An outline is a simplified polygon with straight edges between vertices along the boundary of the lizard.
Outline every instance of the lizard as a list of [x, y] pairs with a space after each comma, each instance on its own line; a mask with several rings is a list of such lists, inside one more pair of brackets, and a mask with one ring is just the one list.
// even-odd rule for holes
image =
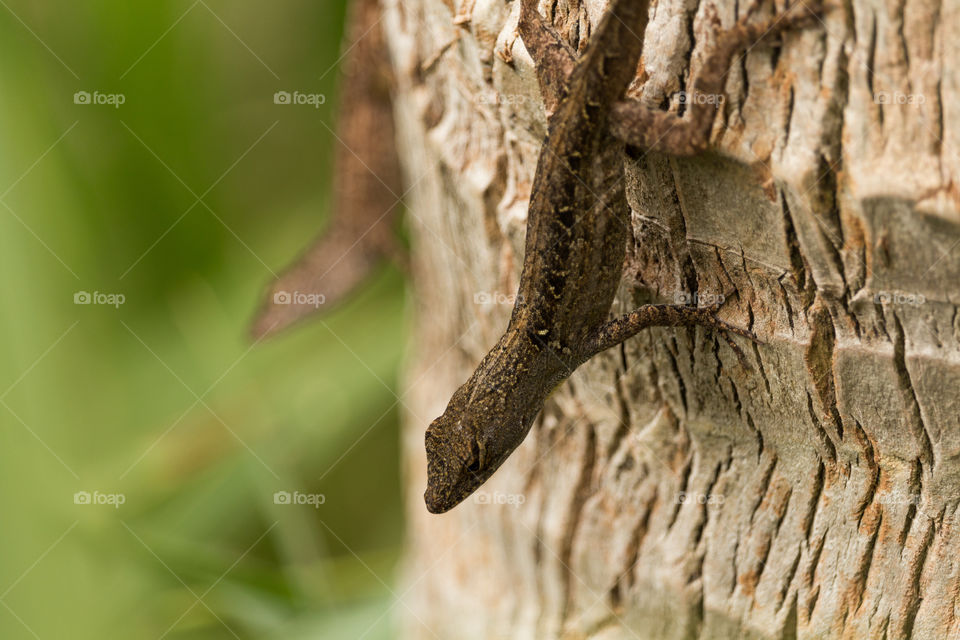
[[395, 130], [391, 96], [395, 81], [381, 24], [381, 8], [378, 0], [356, 0], [350, 6], [345, 41], [349, 43], [344, 54], [342, 88], [338, 107], [337, 140], [332, 205], [333, 217], [328, 229], [305, 253], [302, 257], [270, 286], [251, 329], [254, 338], [258, 340], [275, 333], [317, 311], [321, 299], [324, 310], [341, 301], [373, 272], [385, 258], [404, 263], [403, 251], [394, 234], [402, 190], [400, 163], [394, 142]]
[[[539, 14], [536, 0], [521, 0], [519, 33], [534, 62], [548, 117], [546, 138], [541, 149], [529, 199], [524, 258], [517, 299], [505, 333], [485, 356], [469, 379], [456, 390], [443, 413], [426, 428], [427, 488], [423, 496], [428, 512], [441, 514], [455, 507], [488, 480], [527, 436], [548, 395], [588, 359], [650, 327], [700, 326], [757, 341], [752, 333], [719, 319], [715, 306], [645, 305], [612, 321], [608, 319], [623, 270], [631, 225], [624, 184], [624, 146], [688, 156], [706, 149], [716, 109], [710, 101], [694, 99], [685, 116], [653, 110], [623, 96], [637, 74], [651, 0], [612, 0], [580, 58]], [[720, 94], [732, 56], [753, 44], [780, 33], [819, 12], [819, 4], [808, 7], [799, 1], [806, 12], [789, 11], [764, 21], [749, 23], [753, 9], [729, 30], [720, 34], [692, 88], [699, 94]]]

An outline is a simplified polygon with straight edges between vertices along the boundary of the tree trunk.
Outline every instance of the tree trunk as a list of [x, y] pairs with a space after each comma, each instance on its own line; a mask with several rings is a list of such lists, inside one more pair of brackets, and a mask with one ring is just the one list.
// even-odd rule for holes
[[[818, 25], [754, 49], [732, 66], [709, 152], [688, 161], [652, 153], [628, 158], [626, 175], [635, 236], [614, 312], [650, 301], [711, 303], [726, 294], [725, 320], [753, 329], [764, 344], [746, 347], [750, 368], [742, 367], [722, 336], [700, 329], [652, 329], [587, 363], [551, 397], [524, 444], [476, 495], [444, 516], [428, 515], [421, 496], [425, 487], [424, 430], [506, 327], [521, 265], [527, 200], [546, 121], [532, 64], [515, 32], [520, 2], [495, 0], [386, 0], [385, 27], [400, 82], [396, 108], [408, 181], [407, 218], [413, 240], [419, 329], [404, 402], [409, 544], [399, 611], [407, 638], [577, 638], [958, 637], [960, 460], [960, 229], [958, 180], [960, 120], [960, 5], [929, 0], [839, 2]], [[734, 2], [659, 0], [654, 6], [635, 94], [653, 106], [675, 109], [715, 37], [715, 22], [728, 27], [738, 18]], [[541, 11], [580, 51], [607, 5], [606, 0], [559, 0], [541, 3]]]

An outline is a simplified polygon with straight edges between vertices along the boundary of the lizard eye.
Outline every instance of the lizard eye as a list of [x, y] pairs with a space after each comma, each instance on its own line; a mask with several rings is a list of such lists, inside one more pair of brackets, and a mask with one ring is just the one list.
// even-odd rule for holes
[[484, 449], [475, 440], [472, 444], [471, 460], [470, 464], [466, 467], [466, 471], [470, 473], [476, 473], [480, 471], [484, 461]]

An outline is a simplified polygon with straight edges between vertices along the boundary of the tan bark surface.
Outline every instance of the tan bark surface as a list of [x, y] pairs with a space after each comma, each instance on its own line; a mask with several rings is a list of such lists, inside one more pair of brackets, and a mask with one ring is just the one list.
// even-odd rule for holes
[[[957, 176], [960, 169], [960, 6], [956, 2], [851, 0], [827, 14], [821, 27], [786, 37], [783, 48], [757, 47], [730, 69], [727, 100], [714, 129], [712, 152], [689, 161], [653, 154], [628, 161], [627, 174], [635, 238], [617, 306], [624, 311], [644, 301], [684, 301], [737, 291], [723, 315], [754, 330], [765, 344], [747, 348], [753, 371], [745, 371], [721, 336], [698, 330], [652, 330], [589, 362], [553, 395], [525, 443], [476, 496], [444, 516], [428, 515], [420, 498], [426, 482], [422, 432], [505, 328], [520, 269], [527, 197], [546, 121], [531, 62], [515, 32], [519, 3], [500, 0], [387, 0], [386, 29], [400, 81], [397, 110], [409, 187], [408, 220], [414, 242], [419, 330], [405, 398], [409, 543], [402, 611], [408, 638], [522, 638], [959, 637], [960, 505], [960, 194]], [[654, 6], [636, 95], [672, 109], [712, 41], [711, 6], [724, 26], [736, 20], [735, 3], [661, 0]], [[587, 37], [607, 4], [602, 0], [542, 2], [541, 9], [574, 45]]]

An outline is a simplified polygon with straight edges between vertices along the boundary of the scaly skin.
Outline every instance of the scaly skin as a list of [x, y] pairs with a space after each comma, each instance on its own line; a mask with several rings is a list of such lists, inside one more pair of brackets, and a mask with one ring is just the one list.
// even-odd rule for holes
[[[453, 508], [482, 485], [526, 437], [547, 396], [585, 360], [649, 327], [698, 325], [755, 339], [753, 334], [720, 321], [715, 308], [648, 305], [609, 323], [607, 319], [621, 277], [630, 230], [629, 209], [624, 190], [623, 142], [686, 156], [704, 149], [715, 107], [693, 104], [689, 119], [646, 110], [622, 97], [636, 73], [649, 11], [649, 0], [614, 0], [579, 61], [537, 13], [537, 0], [522, 0], [520, 35], [536, 63], [549, 116], [548, 134], [540, 154], [529, 206], [524, 264], [517, 301], [507, 331], [465, 384], [456, 391], [443, 414], [429, 425], [425, 436], [428, 484], [424, 497], [428, 511], [439, 514]], [[743, 21], [722, 36], [705, 70], [714, 77], [696, 80], [696, 91], [721, 90], [723, 77], [732, 55], [754, 42], [792, 26], [799, 20], [781, 18], [748, 27]]]
[[642, 49], [642, 40], [649, 9], [649, 0], [616, 0], [593, 36], [581, 61], [575, 66], [549, 125], [533, 183], [528, 216], [525, 257], [517, 301], [506, 333], [487, 355], [470, 379], [455, 393], [444, 413], [427, 428], [428, 488], [424, 497], [429, 511], [437, 514], [451, 509], [485, 482], [526, 436], [547, 395], [589, 356], [581, 347], [605, 323], [618, 286], [625, 255], [630, 213], [623, 186], [623, 144], [610, 135], [608, 118], [612, 105], [621, 98], [633, 77]]

